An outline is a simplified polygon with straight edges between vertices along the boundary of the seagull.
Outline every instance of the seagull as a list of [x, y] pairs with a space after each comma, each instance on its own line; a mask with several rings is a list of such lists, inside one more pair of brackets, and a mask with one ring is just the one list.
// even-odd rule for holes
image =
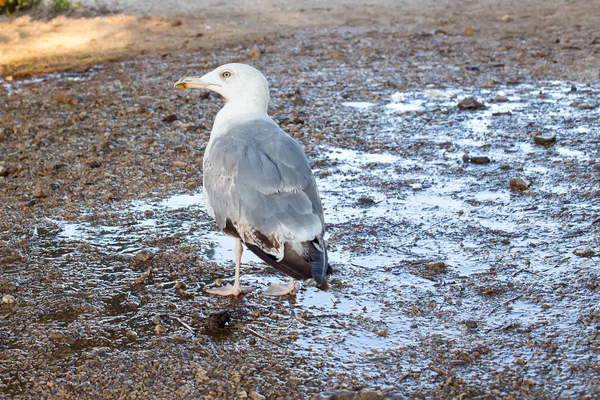
[[238, 63], [232, 63], [221, 66], [201, 77], [183, 77], [174, 84], [174, 88], [182, 90], [190, 88], [209, 90], [220, 94], [225, 100], [225, 104], [216, 115], [203, 160], [203, 192], [207, 211], [225, 234], [236, 238], [234, 249], [236, 260], [235, 283], [207, 290], [211, 295], [236, 296], [252, 291], [254, 287], [240, 286], [240, 269], [243, 244], [265, 262], [291, 278], [289, 285], [273, 284], [263, 293], [275, 296], [295, 295], [298, 289], [294, 280], [314, 279], [319, 289], [327, 290], [327, 278], [333, 271], [328, 261], [324, 232], [324, 220], [322, 206], [315, 179], [301, 145], [283, 131], [267, 114], [269, 99], [269, 85], [263, 74], [252, 66]]

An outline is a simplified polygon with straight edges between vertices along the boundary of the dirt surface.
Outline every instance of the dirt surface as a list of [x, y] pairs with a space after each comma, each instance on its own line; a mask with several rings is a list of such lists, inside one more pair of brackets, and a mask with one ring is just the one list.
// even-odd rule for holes
[[[0, 17], [0, 77], [21, 77], [91, 66], [101, 62], [121, 60], [151, 54], [191, 52], [207, 53], [218, 47], [263, 35], [279, 35], [302, 27], [339, 26], [405, 26], [442, 32], [452, 27], [454, 35], [471, 30], [475, 37], [486, 37], [490, 35], [522, 35], [547, 40], [564, 39], [560, 47], [574, 46], [583, 49], [595, 38], [589, 36], [593, 31], [579, 32], [583, 42], [571, 43], [564, 40], [579, 30], [594, 27], [597, 21], [598, 1], [558, 1], [544, 2], [492, 1], [463, 1], [441, 2], [430, 0], [381, 0], [367, 1], [343, 0], [324, 3], [316, 1], [230, 1], [226, 2], [209, 0], [190, 2], [124, 0], [120, 2], [96, 0], [86, 0], [64, 15], [56, 15], [44, 7], [17, 18]], [[588, 68], [599, 60], [589, 55], [577, 60], [577, 66]]]
[[[448, 4], [350, 5], [322, 10], [313, 5], [293, 12], [285, 4], [270, 14], [248, 6], [248, 26], [227, 37], [229, 31], [213, 33], [219, 46], [200, 44], [207, 36], [185, 39], [186, 19], [170, 13], [160, 20], [175, 47], [148, 46], [149, 54], [50, 75], [10, 80], [0, 86], [0, 397], [7, 398], [446, 398], [597, 398], [600, 394], [600, 309], [599, 274], [600, 186], [599, 75], [600, 39], [599, 2], [464, 2]], [[271, 116], [304, 145], [316, 175], [326, 211], [329, 249], [336, 273], [326, 294], [306, 284], [293, 301], [260, 295], [267, 283], [285, 280], [246, 252], [242, 281], [259, 289], [237, 300], [207, 296], [203, 289], [233, 278], [232, 243], [218, 232], [201, 204], [202, 154], [221, 99], [202, 92], [174, 92], [170, 85], [181, 76], [202, 73], [229, 61], [252, 63], [269, 77], [272, 93]], [[266, 28], [261, 23], [289, 11], [305, 16], [307, 21]], [[234, 5], [223, 14], [237, 16], [225, 22], [211, 21], [210, 26], [243, 26], [244, 7]], [[154, 19], [122, 4], [132, 15], [107, 15], [143, 24]], [[64, 26], [79, 21], [64, 16]]]

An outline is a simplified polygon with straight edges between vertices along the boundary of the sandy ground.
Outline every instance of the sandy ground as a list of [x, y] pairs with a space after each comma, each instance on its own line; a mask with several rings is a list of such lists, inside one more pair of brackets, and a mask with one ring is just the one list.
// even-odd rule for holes
[[[549, 2], [483, 1], [440, 2], [432, 1], [350, 1], [332, 1], [325, 6], [319, 2], [269, 1], [244, 2], [216, 2], [209, 1], [193, 2], [85, 1], [66, 15], [55, 16], [47, 11], [39, 10], [17, 18], [0, 17], [0, 76], [21, 77], [88, 66], [101, 62], [125, 59], [140, 55], [170, 52], [202, 52], [225, 44], [263, 35], [279, 34], [302, 27], [335, 26], [396, 26], [417, 25], [424, 29], [444, 31], [449, 23], [460, 32], [471, 27], [475, 35], [508, 32], [542, 37], [542, 32], [559, 37], [563, 29], [578, 30], [583, 26], [593, 26], [597, 19], [596, 13], [587, 11], [598, 8], [598, 2], [557, 1]], [[598, 59], [587, 57], [581, 63], [592, 64]], [[502, 23], [503, 16], [510, 24]]]
[[[333, 6], [257, 3], [169, 7], [169, 13], [121, 2], [125, 15], [83, 10], [50, 21], [35, 15], [0, 21], [2, 66], [6, 80], [0, 87], [0, 398], [350, 398], [596, 398], [600, 396], [599, 223], [600, 219], [599, 42], [598, 2], [462, 2], [339, 4]], [[259, 290], [239, 299], [216, 299], [203, 291], [219, 282], [232, 280], [232, 244], [216, 231], [201, 202], [202, 155], [220, 98], [199, 92], [173, 92], [171, 85], [180, 76], [202, 73], [231, 60], [252, 63], [267, 75], [272, 88], [271, 116], [304, 146], [314, 169], [325, 206], [329, 248], [336, 271], [327, 294], [305, 285], [295, 300], [271, 299], [260, 294], [267, 284], [283, 279], [246, 253], [243, 280]], [[64, 73], [18, 78], [41, 70], [43, 61], [49, 70], [78, 66]], [[485, 108], [461, 110], [457, 104], [470, 96], [485, 104]], [[66, 46], [63, 51], [41, 41], [50, 37]], [[88, 39], [72, 33], [88, 30]]]

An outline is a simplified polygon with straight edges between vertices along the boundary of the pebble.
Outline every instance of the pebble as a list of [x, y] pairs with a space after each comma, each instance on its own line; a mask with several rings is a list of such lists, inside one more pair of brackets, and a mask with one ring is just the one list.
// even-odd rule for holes
[[151, 251], [147, 250], [142, 250], [136, 254], [133, 258], [135, 262], [146, 262], [153, 258], [155, 256], [154, 255]]
[[212, 313], [208, 317], [205, 322], [205, 327], [209, 330], [221, 329], [227, 326], [231, 320], [231, 316], [230, 312], [225, 310], [226, 311], [220, 311]]
[[15, 299], [12, 295], [4, 295], [2, 298], [2, 303], [7, 304], [11, 304], [15, 303], [16, 300]]
[[169, 123], [171, 123], [178, 120], [178, 119], [177, 115], [173, 114], [170, 114], [162, 119], [162, 122]]
[[265, 400], [266, 398], [266, 397], [259, 393], [255, 391], [251, 391], [249, 394], [249, 398], [252, 400]]
[[159, 324], [155, 326], [155, 332], [157, 336], [162, 336], [165, 334], [166, 330], [165, 326]]
[[9, 171], [8, 172], [8, 168], [4, 167], [5, 166], [0, 165], [0, 177], [5, 177], [7, 176]]
[[135, 331], [131, 330], [128, 330], [126, 333], [126, 337], [131, 340], [133, 340], [137, 339], [138, 335]]
[[469, 97], [460, 101], [457, 106], [459, 110], [483, 110], [488, 108], [482, 103], [478, 101], [474, 98], [473, 97]]
[[37, 184], [35, 188], [33, 193], [34, 197], [39, 198], [43, 198], [47, 197], [46, 193], [44, 191], [41, 186], [41, 185]]
[[205, 382], [209, 380], [208, 373], [205, 369], [201, 368], [198, 368], [195, 375], [195, 378], [197, 382]]
[[465, 320], [465, 325], [469, 328], [474, 329], [478, 327], [478, 325], [475, 321], [471, 320], [467, 320], [466, 322]]
[[545, 147], [549, 147], [555, 144], [556, 142], [556, 138], [555, 136], [549, 137], [545, 137], [541, 136], [541, 131], [538, 131], [533, 134], [533, 139], [535, 144], [540, 145]]
[[61, 93], [57, 93], [59, 94], [55, 94], [52, 98], [53, 101], [60, 104], [68, 104], [72, 105], [76, 103], [75, 99], [71, 96], [67, 94]]
[[486, 156], [474, 156], [472, 157], [465, 154], [462, 159], [464, 163], [481, 164], [487, 164], [491, 162], [491, 160]]
[[514, 191], [522, 191], [527, 190], [530, 185], [530, 183], [522, 179], [518, 178], [510, 178], [509, 185], [511, 190]]
[[506, 23], [512, 22], [513, 20], [513, 18], [509, 15], [506, 15], [502, 16], [501, 20]]
[[596, 255], [595, 251], [591, 249], [575, 249], [573, 252], [573, 254], [579, 257], [592, 257]]
[[247, 53], [248, 58], [255, 60], [259, 59], [261, 56], [261, 51], [255, 46], [253, 46]]
[[581, 110], [592, 110], [598, 107], [599, 105], [599, 103], [595, 103], [591, 104], [587, 103], [581, 103], [583, 104], [579, 104], [578, 107]]

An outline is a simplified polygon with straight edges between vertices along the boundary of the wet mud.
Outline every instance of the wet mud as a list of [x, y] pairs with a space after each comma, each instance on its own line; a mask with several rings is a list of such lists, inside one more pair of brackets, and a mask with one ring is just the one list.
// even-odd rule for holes
[[[593, 398], [600, 395], [599, 333], [600, 211], [600, 85], [560, 69], [535, 69], [537, 55], [528, 63], [505, 56], [502, 68], [465, 62], [460, 54], [440, 60], [439, 50], [466, 39], [446, 32], [419, 36], [410, 30], [352, 28], [300, 30], [290, 35], [257, 41], [264, 53], [253, 63], [268, 75], [273, 91], [270, 115], [305, 146], [323, 198], [330, 258], [335, 270], [328, 293], [305, 284], [293, 300], [260, 295], [269, 283], [286, 279], [245, 251], [242, 281], [259, 289], [236, 300], [207, 296], [205, 289], [233, 279], [233, 240], [219, 233], [205, 211], [201, 191], [201, 157], [220, 98], [196, 92], [182, 94], [169, 90], [175, 78], [230, 61], [239, 61], [245, 46], [225, 48], [213, 55], [189, 54], [110, 64], [65, 75], [52, 75], [4, 84], [3, 129], [0, 138], [2, 157], [0, 241], [0, 397], [97, 398], [528, 398]], [[527, 39], [510, 42], [527, 50]]]

